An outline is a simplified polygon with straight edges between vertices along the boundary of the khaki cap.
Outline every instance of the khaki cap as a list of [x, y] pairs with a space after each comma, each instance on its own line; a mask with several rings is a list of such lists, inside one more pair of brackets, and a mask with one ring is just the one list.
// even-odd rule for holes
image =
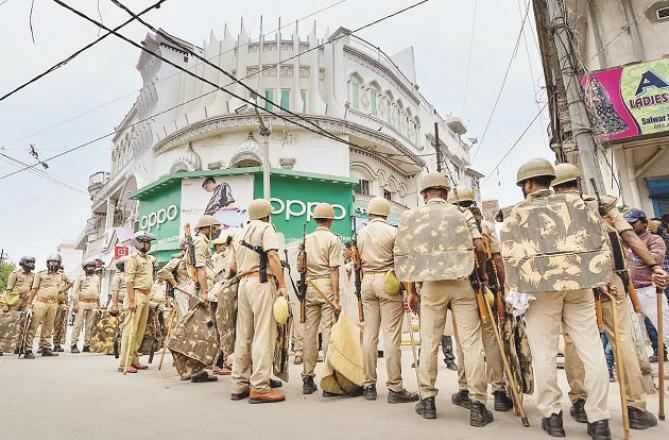
[[438, 188], [448, 190], [451, 188], [450, 179], [446, 174], [437, 172], [430, 172], [423, 177], [420, 188], [421, 193], [430, 188]]
[[535, 158], [524, 163], [519, 169], [517, 173], [517, 185], [522, 187], [522, 183], [527, 180], [533, 178], [545, 176], [555, 178], [555, 170], [553, 165], [548, 160], [541, 158]]
[[582, 177], [582, 173], [580, 169], [574, 165], [569, 163], [560, 163], [554, 167], [556, 176], [551, 184], [553, 187], [559, 185], [563, 184], [568, 182], [577, 181]]
[[369, 203], [367, 209], [367, 213], [371, 215], [375, 215], [384, 217], [388, 217], [390, 214], [390, 205], [389, 201], [382, 197], [374, 197]]

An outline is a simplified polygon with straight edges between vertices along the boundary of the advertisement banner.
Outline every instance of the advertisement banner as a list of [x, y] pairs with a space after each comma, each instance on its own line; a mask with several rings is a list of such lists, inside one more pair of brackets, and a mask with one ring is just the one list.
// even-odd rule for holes
[[159, 251], [165, 249], [174, 249], [178, 248], [179, 237], [181, 192], [180, 185], [176, 184], [164, 189], [164, 190], [141, 199], [139, 206], [138, 218], [136, 224], [136, 229], [146, 231], [151, 233], [157, 238], [153, 245], [153, 251]]
[[656, 61], [631, 65], [592, 73], [581, 78], [581, 84], [594, 111], [596, 133], [606, 140], [624, 139], [668, 131], [669, 127], [669, 59], [662, 59]]
[[126, 257], [130, 255], [129, 248], [128, 246], [115, 246], [114, 251], [114, 260], [118, 260], [123, 257]]
[[186, 223], [190, 223], [194, 230], [198, 220], [204, 214], [212, 215], [220, 221], [222, 228], [241, 227], [248, 220], [247, 208], [253, 198], [254, 184], [254, 175], [234, 175], [230, 176], [220, 176], [181, 180], [181, 231]]

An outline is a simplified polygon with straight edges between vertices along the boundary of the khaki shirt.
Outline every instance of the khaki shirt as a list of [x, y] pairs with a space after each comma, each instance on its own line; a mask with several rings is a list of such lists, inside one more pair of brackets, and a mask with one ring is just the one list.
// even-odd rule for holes
[[305, 248], [307, 255], [307, 275], [311, 278], [315, 279], [328, 277], [330, 273], [330, 268], [338, 268], [342, 263], [342, 252], [339, 238], [326, 227], [320, 226], [312, 233], [307, 235]]
[[193, 239], [193, 246], [195, 253], [195, 268], [204, 268], [205, 270], [209, 286], [213, 285], [214, 277], [214, 272], [211, 249], [209, 245], [210, 241], [205, 235], [197, 234]]
[[117, 272], [114, 276], [112, 280], [110, 290], [112, 297], [112, 304], [119, 302], [124, 302], [127, 292], [127, 276], [125, 272]]
[[224, 279], [228, 276], [231, 266], [234, 261], [234, 253], [230, 245], [226, 250], [220, 253], [217, 253], [212, 256], [212, 262], [214, 274], [215, 281], [217, 282]]
[[6, 287], [6, 293], [12, 293], [19, 294], [23, 296], [27, 295], [30, 291], [34, 281], [35, 275], [33, 272], [25, 272], [22, 268], [18, 268], [11, 272], [8, 279]]
[[[279, 242], [276, 233], [272, 224], [258, 220], [251, 220], [241, 231], [239, 237], [239, 243], [236, 243], [233, 248], [237, 267], [237, 271], [240, 276], [253, 272], [258, 271], [260, 262], [260, 255], [256, 252], [240, 244], [242, 239], [252, 245], [262, 245], [265, 251], [274, 250], [278, 250], [279, 246]], [[268, 265], [268, 274], [272, 272]]]
[[482, 218], [481, 223], [482, 234], [489, 238], [490, 242], [491, 253], [495, 254], [501, 252], [500, 248], [500, 244], [498, 235], [494, 225], [490, 222]]
[[394, 268], [394, 256], [393, 252], [397, 229], [390, 225], [385, 220], [378, 218], [373, 218], [360, 232], [358, 236], [358, 250], [360, 255], [363, 272], [368, 273], [386, 272]]
[[[458, 208], [465, 218], [465, 220], [469, 228], [472, 239], [481, 239], [481, 233], [474, 217], [470, 210], [466, 209]], [[447, 204], [448, 202], [441, 198], [431, 198], [426, 204], [441, 203]]]
[[153, 274], [155, 259], [153, 256], [137, 252], [129, 257], [125, 265], [125, 271], [128, 277], [127, 281], [128, 283], [132, 282], [134, 289], [138, 289], [144, 291], [150, 291], [153, 284]]
[[75, 303], [81, 300], [99, 300], [100, 292], [100, 277], [96, 274], [88, 275], [84, 274], [77, 277], [74, 282], [73, 289], [73, 299]]
[[180, 253], [173, 255], [171, 260], [157, 272], [157, 275], [166, 280], [171, 281], [175, 281], [177, 285], [182, 285], [190, 280], [184, 257], [185, 253], [180, 251]]
[[34, 278], [32, 289], [36, 289], [36, 298], [48, 300], [56, 301], [64, 288], [66, 286], [71, 284], [71, 280], [62, 272], [48, 272], [48, 270], [43, 270], [38, 272]]

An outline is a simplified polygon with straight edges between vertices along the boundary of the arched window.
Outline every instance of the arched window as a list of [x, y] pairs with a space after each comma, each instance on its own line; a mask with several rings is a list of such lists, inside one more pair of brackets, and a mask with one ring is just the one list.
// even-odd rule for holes
[[371, 81], [368, 87], [370, 103], [370, 114], [373, 116], [377, 116], [378, 112], [378, 102], [380, 89], [379, 84], [375, 81]]
[[356, 72], [351, 74], [349, 82], [349, 101], [354, 109], [360, 109], [360, 96], [364, 82], [361, 76]]
[[369, 166], [360, 162], [358, 163], [352, 163], [350, 170], [350, 177], [358, 179], [358, 185], [355, 189], [355, 194], [361, 195], [368, 196], [372, 194], [372, 190], [373, 172]]

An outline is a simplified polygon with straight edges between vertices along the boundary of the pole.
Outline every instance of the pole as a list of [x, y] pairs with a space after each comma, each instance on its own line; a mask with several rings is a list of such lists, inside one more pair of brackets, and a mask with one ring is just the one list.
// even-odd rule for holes
[[434, 147], [436, 152], [437, 172], [442, 173], [442, 152], [440, 144], [439, 133], [438, 122], [434, 122]]
[[657, 327], [658, 341], [657, 345], [658, 349], [658, 367], [659, 389], [659, 405], [658, 418], [663, 421], [665, 420], [665, 393], [664, 370], [664, 354], [663, 350], [664, 330], [663, 313], [664, 289], [657, 287], [656, 289], [657, 303], [658, 323]]
[[172, 309], [168, 318], [168, 325], [166, 337], [164, 341], [164, 345], [161, 354], [158, 367], [159, 372], [162, 368], [162, 367], [168, 344], [171, 338], [172, 330], [173, 323], [176, 317], [176, 309], [177, 305], [175, 300], [172, 307]]
[[[583, 100], [581, 86], [573, 61], [578, 55], [574, 53], [569, 37], [569, 24], [562, 13], [565, 0], [547, 0], [547, 4], [550, 27], [553, 36], [556, 54], [565, 86], [569, 116], [572, 129], [572, 136], [579, 153], [583, 172], [586, 184], [591, 186], [590, 182], [593, 178], [597, 188], [605, 188], [599, 164], [593, 131], [588, 116], [586, 106]], [[592, 192], [593, 188], [588, 189]]]
[[262, 152], [263, 189], [263, 198], [269, 201], [271, 199], [270, 180], [270, 167], [269, 144], [269, 136], [271, 135], [271, 131], [265, 124], [256, 106], [255, 111], [259, 121], [260, 129], [259, 133], [263, 139]]
[[613, 294], [607, 291], [605, 294], [609, 299], [609, 304], [611, 308], [613, 324], [613, 329], [615, 344], [613, 344], [615, 352], [616, 366], [618, 377], [624, 433], [624, 440], [630, 440], [630, 428], [628, 407], [626, 394], [627, 386], [627, 380], [619, 334], [619, 330], [617, 310], [617, 292]]

